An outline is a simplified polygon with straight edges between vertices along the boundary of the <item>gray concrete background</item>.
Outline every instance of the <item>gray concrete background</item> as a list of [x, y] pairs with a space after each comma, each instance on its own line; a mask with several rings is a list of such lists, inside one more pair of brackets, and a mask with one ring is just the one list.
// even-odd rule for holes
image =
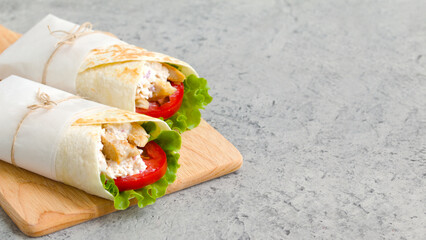
[[[425, 239], [426, 228], [426, 1], [420, 1], [223, 1], [91, 1], [0, 1], [0, 23], [13, 30], [24, 32], [48, 13], [79, 23], [90, 21], [98, 29], [112, 32], [124, 40], [151, 50], [167, 53], [191, 63], [209, 82], [214, 100], [202, 116], [240, 149], [245, 161], [243, 168], [237, 172], [164, 197], [155, 204], [144, 209], [135, 208], [111, 214], [47, 236], [41, 239], [311, 239]], [[0, 209], [0, 239], [21, 239], [26, 238], [4, 212]]]

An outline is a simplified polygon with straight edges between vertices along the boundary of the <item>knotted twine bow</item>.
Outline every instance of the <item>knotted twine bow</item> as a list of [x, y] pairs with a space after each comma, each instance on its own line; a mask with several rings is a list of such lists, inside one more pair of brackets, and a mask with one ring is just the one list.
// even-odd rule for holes
[[34, 104], [27, 107], [28, 109], [35, 110], [39, 108], [51, 109], [54, 105], [57, 105], [57, 103], [51, 100], [50, 101], [50, 97], [47, 93], [41, 92], [40, 88], [36, 96], [36, 99], [41, 103], [39, 104]]
[[92, 24], [88, 22], [86, 22], [81, 25], [75, 30], [76, 26], [70, 31], [69, 32], [64, 30], [58, 30], [52, 31], [48, 25], [48, 28], [51, 35], [55, 36], [55, 34], [59, 33], [66, 34], [62, 37], [58, 37], [61, 39], [55, 44], [55, 49], [50, 56], [45, 65], [43, 71], [42, 79], [41, 83], [46, 85], [46, 81], [47, 69], [53, 57], [56, 53], [62, 46], [66, 44], [71, 45], [79, 38], [83, 36], [95, 33], [103, 33], [101, 32], [92, 30]]
[[11, 150], [11, 163], [16, 166], [15, 158], [14, 157], [15, 143], [17, 135], [22, 124], [29, 114], [38, 109], [42, 108], [47, 110], [51, 109], [55, 106], [60, 103], [68, 100], [82, 98], [78, 96], [71, 96], [67, 98], [60, 100], [56, 102], [50, 100], [50, 96], [46, 93], [43, 92], [39, 89], [36, 96], [36, 100], [40, 103], [27, 106], [28, 109], [31, 109], [24, 116], [18, 125], [17, 129], [14, 135]]

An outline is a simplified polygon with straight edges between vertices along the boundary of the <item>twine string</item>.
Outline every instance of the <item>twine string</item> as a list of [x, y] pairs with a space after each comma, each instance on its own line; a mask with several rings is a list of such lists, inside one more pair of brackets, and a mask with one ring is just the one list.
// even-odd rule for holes
[[[59, 40], [55, 45], [55, 49], [50, 56], [47, 61], [44, 67], [43, 72], [41, 84], [46, 84], [46, 81], [47, 69], [53, 57], [62, 46], [67, 44], [68, 45], [72, 45], [79, 38], [83, 36], [95, 33], [99, 33], [99, 31], [93, 31], [92, 29], [93, 27], [91, 23], [87, 22], [85, 22], [76, 29], [76, 26], [68, 32], [69, 31], [62, 30], [58, 30], [52, 31], [48, 25], [48, 29], [51, 35], [56, 37], [60, 39]], [[64, 36], [59, 36], [60, 34], [64, 34]]]
[[39, 104], [34, 104], [27, 107], [28, 109], [35, 110], [39, 108], [51, 109], [54, 105], [57, 105], [57, 103], [51, 100], [50, 101], [50, 97], [47, 93], [41, 92], [40, 88], [36, 96], [36, 99], [41, 103]]
[[[94, 32], [92, 29], [93, 27], [91, 23], [87, 22], [85, 22], [76, 29], [77, 26], [75, 26], [69, 31], [62, 30], [58, 30], [52, 31], [49, 25], [48, 27], [50, 34], [58, 38], [60, 40], [56, 43], [55, 47], [59, 47], [60, 45], [67, 44], [73, 44], [75, 40], [82, 36], [93, 33]], [[63, 37], [59, 36], [59, 34], [65, 34]]]
[[47, 110], [51, 109], [55, 106], [62, 102], [64, 102], [73, 99], [78, 99], [82, 97], [76, 96], [71, 96], [67, 98], [57, 101], [56, 102], [51, 100], [49, 95], [47, 93], [43, 92], [39, 89], [36, 96], [36, 100], [38, 103], [32, 105], [26, 106], [29, 110], [24, 116], [19, 123], [15, 133], [13, 139], [11, 150], [11, 163], [16, 167], [16, 163], [14, 155], [15, 155], [15, 144], [17, 136], [18, 133], [24, 120], [28, 117], [29, 114], [38, 109], [42, 108]]

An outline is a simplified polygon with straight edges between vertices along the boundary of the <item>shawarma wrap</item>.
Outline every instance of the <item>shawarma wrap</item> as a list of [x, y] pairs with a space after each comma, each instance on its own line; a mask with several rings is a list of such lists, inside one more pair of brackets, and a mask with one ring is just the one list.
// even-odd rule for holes
[[[195, 70], [187, 63], [175, 58], [159, 53], [149, 51], [122, 41], [109, 34], [85, 28], [78, 30], [80, 26], [58, 18], [52, 15], [48, 15], [0, 55], [0, 78], [4, 78], [12, 74], [22, 76], [87, 98], [100, 103], [126, 110], [140, 113], [159, 118], [167, 119], [167, 123], [172, 128], [181, 132], [196, 127], [202, 118], [199, 110], [204, 108], [212, 99], [208, 92], [207, 80], [199, 77]], [[75, 38], [69, 37], [73, 34], [77, 34]]]
[[[179, 134], [171, 130], [164, 121], [136, 113], [114, 108], [79, 98], [75, 98], [70, 94], [50, 87], [15, 76], [11, 76], [0, 82], [0, 135], [2, 139], [0, 143], [0, 159], [52, 179], [75, 187], [94, 195], [114, 201], [116, 209], [124, 209], [128, 207], [130, 198], [137, 198], [140, 208], [153, 203], [155, 199], [165, 194], [167, 186], [175, 180], [178, 163], [180, 144], [180, 138]], [[50, 103], [44, 102], [37, 98], [41, 92], [45, 93], [49, 98]], [[31, 110], [27, 107], [35, 105], [39, 107]]]

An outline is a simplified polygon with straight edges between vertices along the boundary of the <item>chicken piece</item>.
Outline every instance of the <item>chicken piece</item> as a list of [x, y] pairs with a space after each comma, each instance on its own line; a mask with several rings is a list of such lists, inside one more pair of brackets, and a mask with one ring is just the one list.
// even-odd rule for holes
[[175, 92], [177, 90], [173, 87], [172, 87], [170, 83], [166, 81], [155, 81], [153, 84], [155, 91], [153, 91], [152, 97], [147, 100], [152, 101], [156, 101], [159, 99], [169, 96]]
[[156, 101], [160, 104], [160, 106], [170, 101], [170, 98], [168, 97], [163, 98]]
[[146, 132], [144, 128], [140, 125], [136, 123], [132, 123], [132, 128], [128, 136], [128, 141], [133, 144], [139, 147], [143, 147], [147, 144], [149, 136]]
[[101, 136], [101, 140], [103, 145], [103, 147], [102, 151], [106, 158], [115, 161], [119, 164], [123, 159], [130, 158], [136, 156], [140, 154], [140, 152], [136, 146], [132, 144], [131, 144], [126, 140], [121, 140], [111, 133], [107, 132], [106, 134]]
[[136, 102], [136, 107], [139, 108], [148, 109], [149, 107], [149, 102], [148, 100], [144, 98], [139, 95], [137, 95], [136, 97], [135, 104]]
[[169, 71], [169, 74], [168, 79], [173, 82], [178, 82], [180, 83], [184, 81], [185, 79], [185, 75], [177, 69], [174, 67], [168, 64], [163, 63], [162, 65]]

